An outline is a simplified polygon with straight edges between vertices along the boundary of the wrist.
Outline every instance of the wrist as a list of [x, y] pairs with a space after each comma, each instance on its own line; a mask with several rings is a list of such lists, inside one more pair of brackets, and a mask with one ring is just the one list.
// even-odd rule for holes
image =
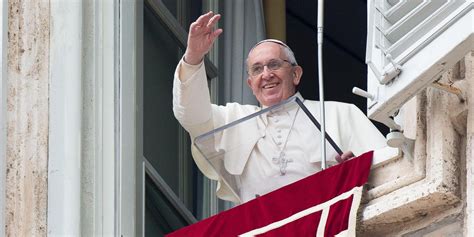
[[193, 65], [197, 65], [201, 63], [203, 59], [203, 57], [195, 57], [188, 55], [190, 54], [185, 53], [183, 57], [183, 61], [187, 63], [188, 64]]

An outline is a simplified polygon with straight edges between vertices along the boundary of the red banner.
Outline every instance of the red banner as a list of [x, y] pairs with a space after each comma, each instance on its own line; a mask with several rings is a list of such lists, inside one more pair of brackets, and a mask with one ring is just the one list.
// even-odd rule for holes
[[311, 236], [355, 236], [355, 226], [357, 210], [359, 206], [363, 185], [367, 182], [371, 164], [373, 152], [368, 152], [358, 157], [322, 171], [231, 209], [169, 234], [168, 237], [201, 236], [205, 237], [220, 236], [263, 236], [267, 237], [288, 236], [296, 236], [300, 237]]

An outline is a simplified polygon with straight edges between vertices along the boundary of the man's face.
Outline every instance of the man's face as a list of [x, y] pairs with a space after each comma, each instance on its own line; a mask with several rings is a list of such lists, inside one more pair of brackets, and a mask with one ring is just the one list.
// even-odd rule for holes
[[258, 75], [249, 75], [247, 82], [260, 104], [264, 106], [271, 106], [280, 102], [292, 96], [296, 91], [296, 86], [299, 84], [302, 73], [301, 67], [297, 66], [293, 66], [288, 62], [283, 60], [288, 60], [280, 45], [270, 42], [265, 42], [255, 47], [249, 54], [247, 64], [249, 70], [250, 72], [252, 67], [266, 65], [271, 61], [275, 62], [276, 61], [282, 63], [280, 68], [276, 70], [270, 70], [268, 66], [263, 66], [263, 72]]

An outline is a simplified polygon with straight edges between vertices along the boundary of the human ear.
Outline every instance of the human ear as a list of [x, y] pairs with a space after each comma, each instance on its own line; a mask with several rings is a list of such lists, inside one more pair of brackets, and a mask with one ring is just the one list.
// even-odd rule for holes
[[250, 86], [248, 87], [252, 89], [251, 81], [250, 77], [248, 77], [246, 83], [247, 81], [247, 85]]
[[299, 84], [303, 73], [303, 71], [302, 67], [298, 66], [294, 66], [293, 79], [293, 83], [295, 86]]

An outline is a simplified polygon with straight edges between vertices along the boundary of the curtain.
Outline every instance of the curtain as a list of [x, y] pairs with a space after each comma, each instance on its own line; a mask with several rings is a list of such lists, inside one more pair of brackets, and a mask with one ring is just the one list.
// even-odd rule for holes
[[231, 1], [224, 1], [222, 16], [224, 34], [222, 35], [223, 41], [221, 45], [221, 55], [222, 63], [219, 64], [219, 103], [224, 104], [228, 102], [237, 102], [243, 104], [252, 104], [257, 105], [258, 103], [250, 88], [247, 85], [247, 81], [246, 59], [249, 51], [255, 43], [265, 38], [265, 30], [263, 8], [261, 0], [235, 0]]

